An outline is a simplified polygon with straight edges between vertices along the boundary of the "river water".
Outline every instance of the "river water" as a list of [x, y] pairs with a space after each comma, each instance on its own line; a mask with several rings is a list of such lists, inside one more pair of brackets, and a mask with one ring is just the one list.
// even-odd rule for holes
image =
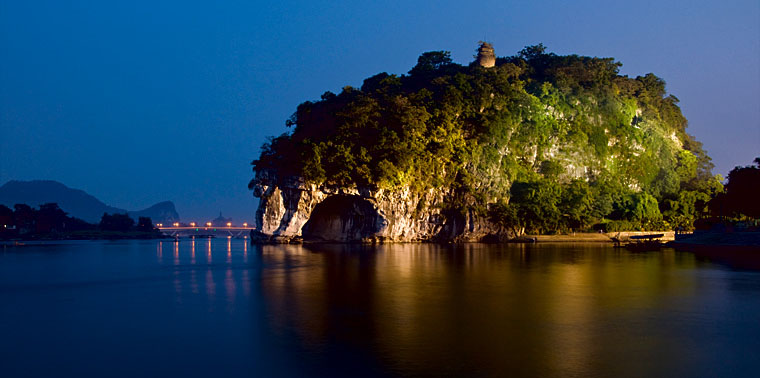
[[656, 252], [630, 252], [605, 245], [455, 245], [402, 244], [373, 247], [344, 245], [282, 246], [253, 246], [240, 239], [206, 239], [194, 241], [100, 241], [58, 242], [3, 248], [0, 252], [0, 377], [202, 377], [339, 376], [595, 377], [753, 377], [760, 367], [760, 272], [739, 269], [668, 249]]

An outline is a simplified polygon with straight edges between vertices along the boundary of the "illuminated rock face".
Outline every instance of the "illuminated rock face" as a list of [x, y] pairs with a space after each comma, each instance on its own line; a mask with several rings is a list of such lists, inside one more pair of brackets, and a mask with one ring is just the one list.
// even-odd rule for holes
[[253, 194], [261, 199], [256, 215], [256, 230], [253, 235], [255, 241], [264, 242], [334, 241], [339, 242], [358, 242], [477, 241], [508, 238], [507, 231], [489, 222], [487, 218], [470, 211], [464, 213], [448, 213], [442, 210], [451, 199], [451, 193], [443, 190], [431, 190], [421, 193], [415, 193], [407, 189], [394, 191], [380, 190], [374, 191], [351, 188], [330, 188], [307, 185], [297, 178], [275, 184], [265, 172], [259, 172]]

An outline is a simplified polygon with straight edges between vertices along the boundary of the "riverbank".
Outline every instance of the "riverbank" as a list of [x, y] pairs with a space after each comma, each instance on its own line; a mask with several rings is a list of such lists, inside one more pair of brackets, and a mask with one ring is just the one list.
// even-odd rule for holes
[[557, 235], [528, 235], [520, 239], [532, 239], [540, 243], [613, 243], [612, 238], [616, 238], [622, 241], [626, 241], [632, 236], [640, 235], [661, 234], [665, 235], [660, 240], [667, 241], [671, 241], [675, 240], [675, 235], [674, 231], [624, 231], [622, 232], [596, 233], [577, 233]]
[[[663, 234], [663, 238], [658, 239], [667, 242], [675, 239], [675, 231], [624, 231], [619, 232], [600, 233], [596, 232], [546, 235], [525, 235], [509, 240], [504, 240], [458, 241], [453, 243], [475, 243], [479, 242], [491, 244], [510, 243], [613, 243], [615, 238], [620, 241], [627, 242], [631, 236], [640, 235]], [[394, 244], [417, 243], [430, 243], [434, 244], [441, 243], [447, 244], [452, 242], [440, 241], [393, 241], [367, 238], [360, 241], [353, 241], [305, 240], [300, 237], [291, 238], [267, 237], [262, 238], [252, 233], [251, 243], [256, 244], [265, 244], [269, 245], [284, 244], [331, 244], [335, 243], [344, 244]]]

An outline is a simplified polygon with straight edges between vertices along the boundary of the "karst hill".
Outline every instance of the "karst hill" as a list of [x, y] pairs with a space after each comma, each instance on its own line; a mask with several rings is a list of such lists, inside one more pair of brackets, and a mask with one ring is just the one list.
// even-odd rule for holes
[[332, 241], [460, 241], [501, 240], [523, 233], [550, 233], [572, 230], [689, 228], [720, 184], [710, 173], [712, 166], [700, 143], [686, 132], [687, 122], [679, 109], [677, 97], [667, 94], [664, 81], [653, 74], [632, 78], [618, 74], [621, 64], [612, 59], [548, 53], [542, 45], [527, 47], [514, 56], [496, 57], [492, 44], [480, 43], [474, 62], [468, 65], [455, 64], [447, 51], [424, 52], [406, 76], [381, 73], [366, 79], [361, 88], [345, 87], [339, 95], [327, 91], [320, 100], [303, 102], [286, 123], [290, 130], [266, 143], [253, 163], [254, 176], [249, 186], [262, 201], [256, 215], [259, 241], [325, 240]]

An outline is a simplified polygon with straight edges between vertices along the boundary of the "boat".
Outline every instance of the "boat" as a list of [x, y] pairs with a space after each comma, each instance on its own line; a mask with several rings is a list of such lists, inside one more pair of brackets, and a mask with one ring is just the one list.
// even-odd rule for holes
[[633, 235], [629, 237], [629, 242], [624, 245], [625, 248], [632, 251], [644, 251], [659, 250], [663, 245], [661, 238], [664, 237], [664, 234], [645, 234], [643, 235]]

